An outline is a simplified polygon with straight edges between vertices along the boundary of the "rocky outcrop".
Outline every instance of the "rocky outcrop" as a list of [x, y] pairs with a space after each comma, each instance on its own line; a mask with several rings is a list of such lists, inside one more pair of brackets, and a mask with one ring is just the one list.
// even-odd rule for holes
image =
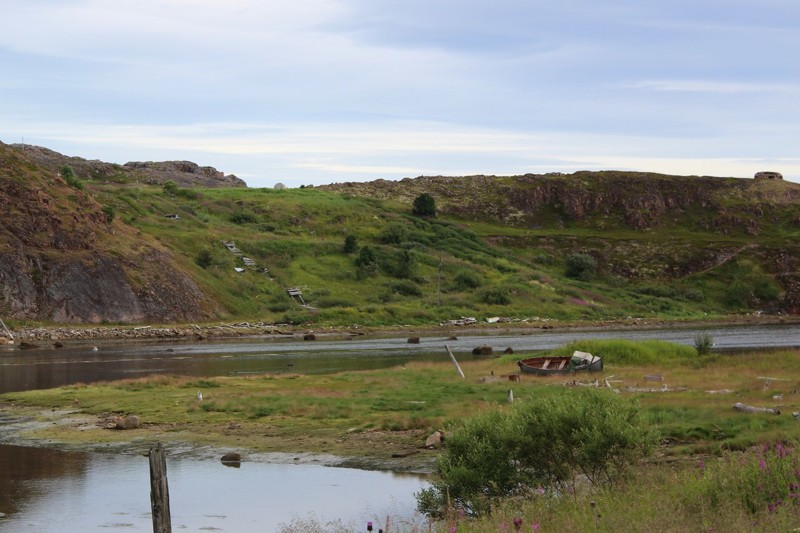
[[171, 180], [182, 187], [247, 187], [246, 183], [234, 175], [226, 175], [212, 167], [199, 165], [189, 161], [139, 162], [128, 162], [123, 165], [67, 156], [43, 147], [28, 145], [14, 144], [10, 146], [38, 166], [48, 170], [53, 175], [57, 175], [64, 165], [70, 165], [79, 179], [121, 182], [129, 181], [159, 185]]
[[208, 299], [189, 275], [182, 271], [169, 251], [162, 249], [156, 242], [135, 233], [134, 229], [114, 222], [92, 195], [67, 185], [61, 178], [38, 166], [27, 157], [27, 151], [21, 152], [0, 144], [0, 212], [5, 213], [0, 219], [0, 316], [12, 319], [40, 320], [59, 323], [142, 322], [167, 322], [199, 320], [218, 316], [219, 310], [216, 304]]
[[177, 185], [188, 186], [217, 187], [246, 187], [246, 183], [234, 175], [226, 175], [212, 167], [206, 166], [201, 166], [189, 161], [167, 161], [163, 162], [128, 162], [122, 167], [130, 171], [140, 182], [152, 184], [162, 184], [168, 181], [174, 181]]

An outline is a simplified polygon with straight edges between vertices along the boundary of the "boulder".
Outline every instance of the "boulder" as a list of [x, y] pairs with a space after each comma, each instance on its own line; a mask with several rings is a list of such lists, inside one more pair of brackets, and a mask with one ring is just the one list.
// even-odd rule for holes
[[135, 415], [129, 415], [117, 419], [114, 426], [115, 429], [124, 430], [135, 429], [141, 427], [141, 422], [139, 417]]
[[419, 344], [420, 342], [420, 337], [409, 337], [407, 341], [408, 344]]
[[491, 346], [487, 346], [485, 345], [483, 346], [477, 347], [472, 350], [473, 355], [491, 355], [493, 354], [493, 350]]
[[241, 462], [241, 455], [236, 452], [231, 452], [224, 454], [221, 458], [221, 462], [224, 464], [230, 464], [237, 463], [237, 464]]
[[306, 333], [303, 338], [303, 340], [307, 341], [311, 341], [316, 340], [316, 337], [314, 333]]
[[428, 437], [425, 443], [426, 448], [436, 449], [441, 447], [444, 443], [445, 438], [443, 432], [439, 431], [436, 431]]

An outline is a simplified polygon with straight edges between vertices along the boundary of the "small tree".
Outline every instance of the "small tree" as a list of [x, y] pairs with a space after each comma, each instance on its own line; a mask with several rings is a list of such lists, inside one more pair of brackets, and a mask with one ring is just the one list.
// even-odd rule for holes
[[371, 275], [377, 272], [377, 258], [373, 249], [368, 246], [364, 246], [360, 250], [355, 262], [357, 269], [358, 276], [359, 278]]
[[702, 356], [710, 354], [712, 348], [714, 344], [712, 335], [707, 334], [697, 334], [694, 339], [694, 346], [696, 350], [698, 356]]
[[431, 217], [436, 217], [436, 210], [435, 199], [429, 193], [423, 193], [414, 198], [412, 212], [415, 216]]
[[354, 253], [358, 248], [357, 237], [354, 235], [347, 235], [344, 240], [343, 249], [344, 253], [349, 254]]

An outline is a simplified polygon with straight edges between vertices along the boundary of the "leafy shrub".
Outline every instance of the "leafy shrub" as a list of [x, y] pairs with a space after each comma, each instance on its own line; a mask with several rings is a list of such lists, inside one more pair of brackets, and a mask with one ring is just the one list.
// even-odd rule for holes
[[375, 251], [370, 246], [363, 246], [360, 250], [358, 255], [355, 260], [355, 264], [357, 268], [357, 273], [360, 279], [368, 275], [374, 275], [377, 271], [377, 257]]
[[712, 335], [707, 334], [697, 334], [694, 339], [694, 346], [697, 354], [701, 356], [709, 354], [714, 344]]
[[491, 305], [507, 305], [511, 303], [511, 299], [507, 291], [501, 287], [494, 287], [485, 289], [478, 295], [481, 302]]
[[482, 277], [476, 272], [469, 270], [459, 270], [453, 278], [453, 288], [458, 291], [464, 291], [477, 288], [483, 285], [484, 281]]
[[177, 194], [178, 188], [177, 184], [174, 181], [170, 180], [164, 183], [162, 187], [163, 192], [169, 195], [173, 195], [173, 196]]
[[239, 211], [231, 215], [230, 220], [231, 222], [239, 225], [249, 223], [253, 223], [257, 221], [254, 215], [243, 211]]
[[213, 261], [213, 257], [211, 253], [208, 249], [204, 249], [199, 251], [195, 257], [195, 263], [202, 268], [205, 269], [212, 265]]
[[409, 230], [407, 226], [398, 222], [391, 222], [384, 227], [380, 235], [380, 241], [386, 244], [399, 245], [408, 240], [409, 234]]
[[573, 390], [569, 395], [516, 402], [511, 409], [482, 414], [466, 420], [447, 441], [446, 451], [436, 463], [436, 477], [430, 487], [417, 494], [417, 509], [430, 517], [441, 517], [449, 501], [457, 507], [472, 515], [487, 514], [502, 497], [530, 495], [539, 486], [565, 494], [574, 490], [579, 477], [593, 485], [612, 486], [622, 478], [630, 465], [650, 451], [656, 437], [640, 419], [638, 404], [603, 390]]
[[388, 285], [391, 292], [402, 295], [407, 296], [421, 297], [423, 294], [422, 290], [414, 283], [410, 281], [405, 280], [401, 281], [393, 282]]
[[578, 253], [568, 255], [566, 259], [565, 275], [568, 277], [586, 281], [593, 279], [597, 271], [597, 263], [593, 256], [586, 254]]
[[436, 216], [436, 210], [435, 199], [429, 193], [422, 193], [414, 199], [412, 211], [415, 216], [434, 217]]
[[78, 179], [72, 167], [68, 165], [63, 165], [60, 170], [60, 174], [61, 176], [69, 186], [79, 190], [82, 190], [84, 187], [83, 183]]
[[343, 248], [344, 253], [349, 254], [353, 253], [358, 249], [357, 237], [351, 234], [346, 236], [344, 241]]

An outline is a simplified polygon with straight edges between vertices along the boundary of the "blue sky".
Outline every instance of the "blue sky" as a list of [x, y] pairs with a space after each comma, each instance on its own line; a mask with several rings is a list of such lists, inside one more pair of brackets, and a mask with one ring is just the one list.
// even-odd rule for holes
[[242, 177], [251, 187], [270, 187], [279, 182], [290, 186], [436, 175], [494, 174], [499, 175], [605, 169], [637, 170], [678, 174], [751, 177], [756, 170], [777, 170], [793, 181], [800, 181], [800, 35], [800, 3], [795, 0], [493, 0], [291, 0], [4, 0], [0, 28], [0, 142], [38, 144], [69, 155], [114, 162], [185, 159]]

